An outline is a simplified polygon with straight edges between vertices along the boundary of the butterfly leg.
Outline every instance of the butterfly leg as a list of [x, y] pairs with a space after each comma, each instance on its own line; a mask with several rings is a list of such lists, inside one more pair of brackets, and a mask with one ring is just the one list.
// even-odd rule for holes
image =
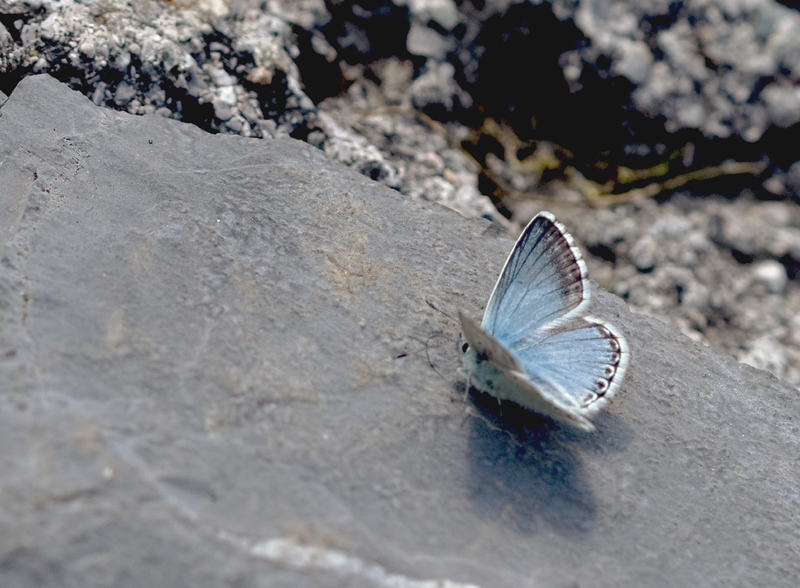
[[466, 381], [465, 390], [463, 401], [465, 403], [467, 403], [471, 386], [471, 373], [467, 373], [467, 377]]

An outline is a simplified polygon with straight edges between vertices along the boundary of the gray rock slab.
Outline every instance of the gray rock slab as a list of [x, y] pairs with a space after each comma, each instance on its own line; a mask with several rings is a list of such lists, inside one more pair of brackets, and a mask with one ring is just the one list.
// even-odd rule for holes
[[656, 320], [631, 313], [620, 300], [596, 288], [594, 313], [614, 323], [629, 340], [632, 358], [625, 382], [591, 434], [576, 432], [481, 396], [464, 396], [464, 382], [456, 372], [456, 310], [479, 316], [512, 242], [486, 221], [468, 221], [443, 207], [412, 201], [324, 158], [323, 153], [296, 141], [213, 136], [177, 121], [105, 111], [45, 75], [23, 79], [0, 112], [0, 578], [4, 586], [354, 586], [363, 587], [720, 586], [794, 586], [800, 572], [798, 391], [761, 372], [694, 342]]

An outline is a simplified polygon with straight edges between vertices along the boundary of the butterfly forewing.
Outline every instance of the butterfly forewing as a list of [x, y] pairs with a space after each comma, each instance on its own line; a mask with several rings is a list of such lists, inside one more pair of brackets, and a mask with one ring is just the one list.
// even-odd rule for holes
[[528, 225], [519, 238], [502, 271], [485, 311], [482, 327], [506, 345], [510, 345], [533, 331], [564, 322], [581, 311], [588, 303], [588, 292], [585, 266], [579, 252], [571, 237], [564, 228], [550, 213], [542, 212]]

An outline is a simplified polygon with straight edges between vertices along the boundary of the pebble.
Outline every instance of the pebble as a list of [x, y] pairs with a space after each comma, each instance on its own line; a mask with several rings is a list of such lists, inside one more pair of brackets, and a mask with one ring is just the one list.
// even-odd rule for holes
[[754, 265], [753, 270], [753, 277], [755, 282], [761, 285], [771, 294], [781, 294], [785, 291], [788, 284], [788, 277], [784, 266], [780, 262], [773, 260], [764, 260]]

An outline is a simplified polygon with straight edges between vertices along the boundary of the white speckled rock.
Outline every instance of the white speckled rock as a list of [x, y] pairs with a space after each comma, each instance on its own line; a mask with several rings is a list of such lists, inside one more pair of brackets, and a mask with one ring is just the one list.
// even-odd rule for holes
[[788, 283], [788, 277], [784, 266], [776, 260], [765, 260], [756, 264], [753, 269], [753, 276], [755, 283], [762, 285], [770, 294], [780, 294], [784, 292]]

